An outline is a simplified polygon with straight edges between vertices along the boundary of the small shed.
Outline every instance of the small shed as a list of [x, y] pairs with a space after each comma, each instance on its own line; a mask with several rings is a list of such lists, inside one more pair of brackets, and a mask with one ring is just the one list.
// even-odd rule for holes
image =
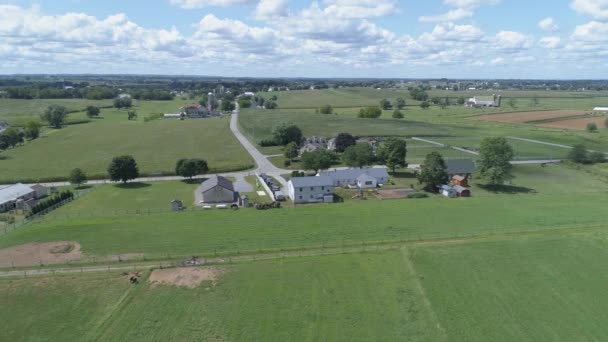
[[451, 186], [447, 185], [443, 185], [439, 187], [439, 191], [442, 195], [446, 197], [453, 198], [457, 197], [457, 193], [455, 189]]
[[456, 186], [468, 187], [468, 181], [467, 177], [459, 175], [454, 175], [452, 178], [452, 183], [455, 187]]
[[470, 197], [471, 195], [471, 193], [469, 189], [462, 186], [457, 185], [452, 188], [455, 190], [457, 198], [458, 197]]

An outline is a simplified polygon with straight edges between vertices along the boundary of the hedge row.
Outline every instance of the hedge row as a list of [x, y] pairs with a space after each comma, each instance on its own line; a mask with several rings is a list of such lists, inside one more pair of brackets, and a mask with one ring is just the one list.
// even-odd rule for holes
[[69, 199], [73, 199], [74, 195], [70, 190], [66, 190], [50, 198], [40, 202], [32, 208], [28, 216], [32, 216], [44, 211], [64, 201]]

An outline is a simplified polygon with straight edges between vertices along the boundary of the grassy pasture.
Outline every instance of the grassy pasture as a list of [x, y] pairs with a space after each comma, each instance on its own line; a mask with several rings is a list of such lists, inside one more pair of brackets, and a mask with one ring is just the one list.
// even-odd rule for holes
[[228, 119], [170, 120], [156, 120], [145, 123], [141, 120], [136, 121], [118, 120], [109, 118], [83, 125], [68, 126], [58, 130], [46, 129], [43, 136], [22, 146], [1, 153], [0, 183], [26, 179], [31, 181], [66, 177], [73, 168], [80, 167], [90, 176], [105, 177], [107, 166], [114, 155], [132, 154], [138, 163], [141, 173], [173, 172], [175, 163], [180, 158], [191, 158], [196, 157], [206, 159], [213, 170], [231, 170], [247, 168], [253, 165], [251, 158], [230, 132]]
[[22, 125], [26, 122], [32, 120], [40, 121], [40, 115], [51, 105], [60, 105], [64, 106], [70, 111], [76, 111], [79, 113], [72, 113], [68, 115], [68, 123], [75, 120], [81, 121], [87, 119], [83, 111], [87, 106], [92, 105], [101, 107], [106, 106], [112, 106], [112, 100], [95, 100], [73, 99], [39, 99], [33, 100], [11, 99], [0, 98], [0, 121], [6, 121], [10, 124], [15, 125]]
[[[168, 255], [190, 255], [265, 249], [291, 248], [371, 241], [379, 241], [467, 235], [480, 233], [554, 229], [559, 227], [582, 226], [603, 224], [608, 217], [603, 205], [608, 198], [605, 191], [606, 184], [598, 180], [589, 180], [580, 188], [596, 192], [577, 193], [577, 205], [573, 207], [572, 192], [558, 193], [544, 192], [543, 188], [550, 189], [555, 178], [548, 178], [536, 195], [518, 194], [529, 192], [528, 187], [535, 190], [535, 186], [516, 179], [508, 192], [513, 192], [512, 197], [475, 195], [479, 190], [474, 189], [474, 197], [469, 199], [452, 200], [439, 197], [435, 199], [367, 202], [352, 202], [336, 205], [314, 205], [268, 211], [244, 210], [234, 211], [188, 211], [184, 212], [132, 215], [113, 215], [94, 217], [88, 212], [44, 220], [0, 237], [0, 247], [14, 246], [29, 242], [41, 242], [61, 240], [73, 240], [81, 243], [84, 254], [99, 256], [133, 253], [144, 253], [149, 257], [162, 257]], [[529, 176], [533, 180], [548, 176], [540, 171]], [[88, 196], [103, 194], [102, 190], [94, 190]], [[572, 180], [578, 179], [570, 174]]]
[[608, 259], [605, 230], [591, 238], [583, 236], [545, 236], [538, 238], [521, 238], [508, 240], [476, 243], [435, 245], [416, 248], [412, 257], [415, 268], [430, 303], [449, 340], [460, 341], [528, 341], [551, 340], [571, 341], [575, 340], [600, 341], [608, 334], [605, 322], [608, 318], [605, 310], [604, 289], [608, 277], [603, 269]]

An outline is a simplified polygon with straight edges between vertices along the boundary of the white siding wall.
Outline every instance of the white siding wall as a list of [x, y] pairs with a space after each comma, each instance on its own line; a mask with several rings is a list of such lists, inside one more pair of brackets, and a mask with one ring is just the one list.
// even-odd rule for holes
[[306, 203], [323, 202], [322, 195], [332, 193], [333, 187], [329, 186], [297, 187], [293, 187], [293, 185], [290, 181], [289, 186], [289, 195], [294, 203]]

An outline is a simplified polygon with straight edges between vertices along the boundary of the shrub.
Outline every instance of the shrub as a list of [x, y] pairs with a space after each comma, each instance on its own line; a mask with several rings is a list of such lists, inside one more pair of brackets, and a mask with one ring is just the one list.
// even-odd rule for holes
[[598, 129], [597, 124], [593, 123], [595, 122], [591, 122], [587, 124], [586, 129], [589, 132], [596, 132]]
[[260, 141], [259, 145], [262, 147], [277, 146], [277, 143], [272, 139], [264, 139]]
[[323, 114], [331, 114], [333, 113], [333, 109], [331, 105], [323, 105], [319, 110], [320, 113]]
[[602, 163], [606, 161], [606, 158], [604, 153], [603, 152], [595, 151], [589, 154], [589, 161], [592, 163]]
[[423, 193], [415, 192], [407, 195], [407, 198], [412, 199], [427, 198], [430, 196], [426, 193]]
[[291, 161], [287, 159], [288, 160], [284, 160], [284, 165], [285, 167], [289, 167], [291, 165]]
[[373, 107], [368, 107], [360, 109], [358, 116], [360, 118], [377, 118], [381, 116], [382, 115], [382, 111], [379, 107], [375, 106], [377, 107], [371, 106]]
[[294, 172], [293, 170], [291, 174], [292, 178], [295, 177], [303, 177], [305, 176], [305, 172], [303, 171], [299, 171], [295, 170]]
[[400, 110], [396, 109], [395, 110], [392, 115], [393, 118], [399, 119], [403, 119], [404, 117], [403, 113]]

